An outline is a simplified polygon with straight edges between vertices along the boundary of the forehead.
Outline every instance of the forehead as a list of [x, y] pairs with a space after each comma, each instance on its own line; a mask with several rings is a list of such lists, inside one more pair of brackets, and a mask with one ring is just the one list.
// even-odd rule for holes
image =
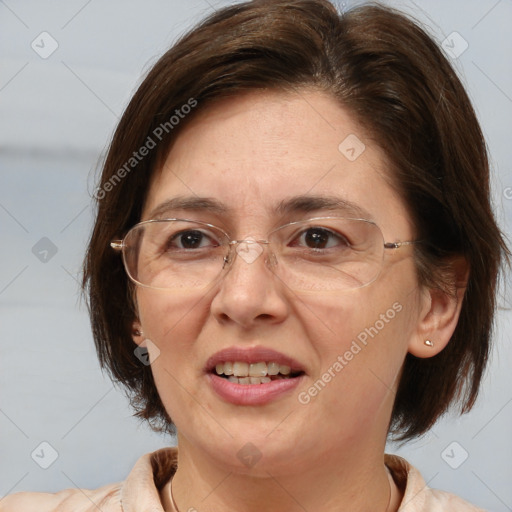
[[308, 90], [295, 93], [273, 92], [253, 92], [220, 101], [208, 107], [189, 123], [178, 136], [162, 168], [158, 170], [153, 178], [144, 211], [145, 219], [155, 208], [176, 197], [212, 198], [224, 205], [231, 216], [259, 218], [279, 213], [279, 205], [296, 197], [313, 196], [327, 196], [355, 204], [375, 218], [381, 225], [401, 219], [407, 224], [407, 216], [404, 205], [390, 184], [385, 155], [373, 140], [369, 138], [355, 120], [328, 94]]

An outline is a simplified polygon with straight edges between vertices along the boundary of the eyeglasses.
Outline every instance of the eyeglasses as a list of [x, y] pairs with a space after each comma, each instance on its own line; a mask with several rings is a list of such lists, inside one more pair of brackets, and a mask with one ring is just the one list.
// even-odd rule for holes
[[396, 249], [413, 244], [418, 241], [385, 242], [380, 228], [370, 220], [334, 217], [319, 217], [286, 224], [270, 232], [265, 240], [257, 239], [231, 240], [225, 230], [208, 223], [178, 218], [144, 221], [131, 228], [122, 240], [113, 240], [110, 245], [114, 249], [122, 252], [125, 269], [131, 280], [137, 285], [154, 289], [177, 290], [197, 290], [210, 285], [230, 268], [237, 255], [248, 264], [255, 264], [261, 257], [271, 272], [293, 290], [304, 291], [350, 290], [365, 286], [375, 281], [382, 271], [385, 249]]

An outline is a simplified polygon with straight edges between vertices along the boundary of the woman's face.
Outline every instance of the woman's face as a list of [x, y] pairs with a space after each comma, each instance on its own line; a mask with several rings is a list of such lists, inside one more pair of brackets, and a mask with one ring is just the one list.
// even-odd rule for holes
[[[301, 471], [303, 465], [344, 454], [382, 451], [400, 370], [422, 308], [422, 295], [417, 285], [411, 248], [386, 251], [382, 273], [371, 285], [350, 291], [304, 292], [293, 290], [274, 275], [266, 263], [266, 249], [253, 260], [238, 255], [229, 270], [211, 289], [178, 293], [137, 287], [137, 301], [141, 328], [153, 355], [152, 370], [161, 400], [178, 429], [180, 446], [191, 446], [231, 469], [257, 472]], [[145, 203], [142, 221], [154, 218], [154, 210], [175, 197], [192, 199], [177, 209], [159, 209], [158, 217], [194, 219], [219, 226], [234, 239], [264, 239], [275, 226], [314, 217], [347, 215], [348, 211], [315, 205], [313, 199], [329, 197], [352, 203], [380, 226], [386, 242], [414, 239], [413, 227], [403, 202], [389, 183], [387, 165], [383, 153], [334, 99], [322, 93], [304, 90], [297, 94], [254, 92], [220, 102], [204, 110], [179, 135], [162, 169], [155, 174]], [[234, 384], [219, 393], [219, 380], [204, 368], [218, 351], [233, 348], [246, 352], [254, 348], [272, 350], [295, 361], [304, 373], [284, 390], [258, 395], [250, 390], [245, 398], [237, 399]], [[303, 206], [285, 213], [277, 207], [301, 197]], [[279, 354], [258, 355], [254, 363], [280, 358]], [[211, 209], [202, 199], [207, 199], [222, 207]]]

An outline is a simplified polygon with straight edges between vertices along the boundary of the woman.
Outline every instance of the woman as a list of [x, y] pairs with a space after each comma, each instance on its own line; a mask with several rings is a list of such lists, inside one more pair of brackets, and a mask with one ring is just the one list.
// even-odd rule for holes
[[326, 0], [253, 1], [220, 10], [184, 37], [157, 62], [133, 97], [114, 135], [97, 192], [98, 213], [85, 264], [84, 286], [88, 293], [94, 337], [102, 365], [130, 390], [137, 413], [159, 429], [177, 433], [178, 448], [167, 448], [141, 458], [125, 482], [93, 491], [65, 491], [54, 495], [20, 494], [2, 500], [0, 510], [205, 511], [225, 510], [406, 511], [466, 511], [479, 509], [450, 494], [429, 489], [418, 472], [403, 459], [383, 454], [388, 434], [405, 441], [424, 434], [453, 403], [466, 412], [474, 403], [488, 355], [498, 269], [507, 250], [490, 208], [488, 164], [484, 140], [468, 97], [445, 57], [425, 32], [404, 16], [380, 6], [363, 6], [340, 16]]

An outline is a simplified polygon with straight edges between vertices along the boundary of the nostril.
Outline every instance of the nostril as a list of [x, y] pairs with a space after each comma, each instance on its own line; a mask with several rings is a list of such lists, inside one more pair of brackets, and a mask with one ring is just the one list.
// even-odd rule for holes
[[229, 322], [230, 320], [230, 318], [228, 314], [224, 313], [220, 313], [217, 317], [218, 321], [221, 323]]
[[273, 319], [273, 317], [272, 315], [263, 313], [263, 314], [258, 315], [256, 318], [262, 320], [269, 320]]

